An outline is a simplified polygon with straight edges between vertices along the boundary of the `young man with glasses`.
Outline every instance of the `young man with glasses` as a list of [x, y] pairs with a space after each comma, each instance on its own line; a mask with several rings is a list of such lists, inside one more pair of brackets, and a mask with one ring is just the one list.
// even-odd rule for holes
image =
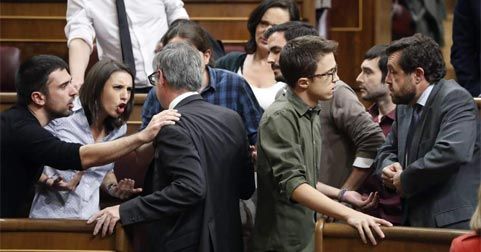
[[314, 251], [314, 241], [315, 213], [319, 212], [345, 221], [357, 229], [365, 243], [368, 239], [376, 245], [374, 232], [379, 237], [385, 237], [378, 225], [391, 225], [389, 222], [358, 212], [330, 199], [326, 196], [336, 197], [336, 193], [328, 187], [324, 194], [315, 189], [319, 172], [319, 160], [321, 152], [319, 106], [319, 100], [332, 99], [336, 79], [335, 72], [337, 67], [334, 55], [337, 46], [336, 42], [323, 39], [317, 36], [304, 36], [289, 41], [281, 51], [279, 62], [281, 72], [288, 86], [285, 97], [277, 100], [265, 111], [258, 129], [258, 158], [257, 163], [258, 185], [258, 204], [254, 235], [253, 251]]

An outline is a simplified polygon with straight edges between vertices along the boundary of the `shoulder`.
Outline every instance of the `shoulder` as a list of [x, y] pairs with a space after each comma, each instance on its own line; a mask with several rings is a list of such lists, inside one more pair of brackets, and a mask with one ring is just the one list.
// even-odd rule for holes
[[466, 251], [472, 249], [474, 249], [471, 251], [476, 251], [475, 248], [480, 248], [481, 246], [481, 236], [473, 232], [468, 233], [455, 238], [452, 242], [451, 248], [455, 251]]
[[281, 98], [276, 100], [265, 110], [259, 125], [259, 127], [275, 122], [287, 122], [289, 121], [294, 122], [296, 118], [296, 113], [297, 113], [293, 107], [290, 103], [286, 98]]
[[216, 63], [215, 67], [225, 69], [231, 71], [236, 71], [237, 69], [245, 59], [246, 55], [245, 53], [239, 52], [230, 52], [216, 61]]

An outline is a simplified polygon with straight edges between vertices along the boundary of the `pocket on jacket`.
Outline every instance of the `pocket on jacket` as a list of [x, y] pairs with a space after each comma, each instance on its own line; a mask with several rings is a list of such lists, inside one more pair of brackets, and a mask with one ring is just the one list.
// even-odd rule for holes
[[437, 228], [438, 227], [442, 227], [459, 222], [465, 221], [470, 219], [474, 211], [474, 207], [470, 206], [465, 206], [459, 208], [444, 212], [437, 214], [434, 216]]

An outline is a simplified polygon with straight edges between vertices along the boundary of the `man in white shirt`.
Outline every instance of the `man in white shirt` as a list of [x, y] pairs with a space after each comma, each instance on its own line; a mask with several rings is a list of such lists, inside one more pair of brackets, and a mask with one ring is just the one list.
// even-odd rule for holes
[[[69, 64], [72, 77], [72, 83], [79, 88], [83, 83], [85, 73], [93, 47], [95, 38], [99, 59], [107, 58], [122, 61], [122, 53], [120, 41], [116, 7], [116, 1], [69, 0], [67, 6], [67, 24], [65, 28], [65, 33], [68, 40], [67, 44], [69, 48]], [[176, 20], [189, 18], [181, 0], [129, 0], [124, 2], [129, 28], [136, 71], [135, 76], [136, 91], [147, 92], [151, 87], [146, 76], [152, 72], [152, 62], [156, 45], [167, 30], [169, 25]]]

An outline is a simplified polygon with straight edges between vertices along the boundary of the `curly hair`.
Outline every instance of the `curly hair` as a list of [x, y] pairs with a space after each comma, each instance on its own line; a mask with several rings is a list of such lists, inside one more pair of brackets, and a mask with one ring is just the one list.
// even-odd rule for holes
[[399, 64], [402, 70], [407, 73], [412, 73], [418, 67], [423, 69], [426, 80], [430, 83], [436, 83], [445, 76], [446, 72], [445, 64], [439, 45], [430, 37], [418, 33], [413, 36], [402, 38], [391, 43], [386, 50], [387, 55], [389, 56], [396, 52], [401, 51], [399, 62]]

